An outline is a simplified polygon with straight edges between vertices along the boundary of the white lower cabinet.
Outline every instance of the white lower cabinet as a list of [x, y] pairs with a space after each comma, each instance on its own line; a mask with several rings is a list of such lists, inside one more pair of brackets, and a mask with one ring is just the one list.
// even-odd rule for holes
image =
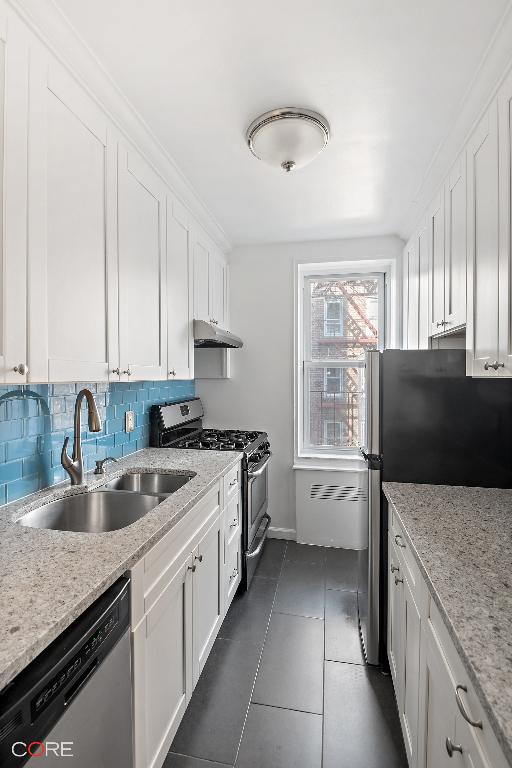
[[223, 527], [221, 523], [221, 517], [217, 516], [201, 539], [193, 556], [193, 678], [194, 686], [204, 666], [224, 616], [224, 597], [223, 593], [224, 567]]
[[[226, 515], [229, 507], [231, 516], [240, 496], [239, 466], [228, 472], [131, 570], [131, 613], [133, 660], [135, 768], [161, 768], [223, 620], [240, 582], [240, 567], [233, 579], [234, 563], [240, 564], [240, 526], [229, 536]], [[232, 486], [233, 477], [238, 484]]]
[[188, 552], [170, 575], [168, 584], [133, 633], [134, 683], [134, 694], [136, 741], [136, 766], [158, 766], [162, 764], [190, 698], [192, 689], [192, 557]]
[[408, 762], [411, 768], [506, 768], [507, 763], [463, 663], [453, 643], [439, 611], [415, 562], [400, 524], [393, 510], [391, 514], [388, 541], [388, 655]]

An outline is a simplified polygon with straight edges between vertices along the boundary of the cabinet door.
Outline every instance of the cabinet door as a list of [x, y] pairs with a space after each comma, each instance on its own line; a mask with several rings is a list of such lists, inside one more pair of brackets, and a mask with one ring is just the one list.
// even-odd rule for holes
[[488, 366], [498, 359], [499, 248], [498, 175], [498, 134], [497, 105], [495, 101], [474, 132], [467, 146], [467, 198], [468, 202], [467, 223], [468, 271], [467, 334], [468, 358], [468, 374], [476, 376], [488, 375], [496, 376], [498, 372]]
[[209, 301], [210, 315], [212, 320], [221, 327], [225, 327], [226, 321], [226, 314], [225, 310], [226, 304], [226, 293], [225, 289], [226, 275], [225, 271], [226, 267], [224, 260], [219, 255], [214, 252], [210, 252], [209, 257]]
[[429, 624], [423, 636], [423, 660], [420, 708], [421, 715], [420, 732], [419, 768], [450, 768], [461, 765], [459, 753], [454, 753], [453, 758], [449, 757], [446, 747], [446, 738], [455, 741], [456, 706], [454, 695], [455, 686], [450, 669], [437, 639]]
[[445, 294], [444, 280], [445, 274], [445, 242], [444, 189], [433, 200], [427, 215], [428, 237], [429, 241], [430, 285], [430, 310], [431, 334], [438, 334], [444, 330], [445, 316], [444, 298]]
[[421, 620], [420, 613], [409, 584], [407, 578], [403, 577], [402, 632], [402, 663], [403, 667], [401, 673], [403, 686], [402, 707], [400, 712], [403, 728], [405, 744], [409, 765], [416, 765], [418, 741], [419, 687], [420, 663], [420, 638]]
[[194, 555], [195, 570], [193, 574], [193, 679], [195, 684], [203, 668], [223, 619], [223, 567], [224, 563], [223, 542], [223, 532], [221, 524], [221, 517], [217, 515], [214, 521], [202, 538]]
[[190, 379], [194, 378], [194, 355], [192, 322], [193, 318], [193, 274], [190, 244], [189, 219], [186, 210], [174, 199], [167, 197], [167, 299], [168, 319], [167, 342], [167, 372], [169, 378]]
[[118, 242], [119, 264], [119, 328], [120, 362], [123, 379], [167, 379], [166, 353], [167, 349], [167, 332], [164, 229], [165, 225], [165, 199], [161, 182], [144, 160], [134, 150], [119, 146], [118, 193]]
[[203, 242], [196, 237], [194, 240], [193, 256], [194, 260], [194, 318], [209, 322], [211, 318], [209, 304], [209, 253], [207, 248]]
[[499, 161], [501, 172], [499, 178], [499, 223], [500, 229], [499, 238], [500, 242], [499, 271], [499, 348], [498, 361], [504, 363], [503, 375], [512, 376], [512, 329], [511, 314], [512, 310], [511, 237], [512, 218], [511, 213], [512, 200], [511, 185], [512, 161], [512, 73], [505, 81], [498, 94], [499, 128]]
[[466, 321], [466, 290], [467, 268], [467, 231], [466, 170], [466, 155], [465, 150], [458, 159], [447, 180], [445, 193], [446, 197], [446, 216], [445, 265], [445, 328], [450, 329], [463, 325]]
[[402, 263], [402, 349], [407, 349], [408, 345], [409, 303], [409, 252], [410, 244], [409, 242], [403, 252]]
[[493, 762], [485, 756], [479, 746], [473, 728], [463, 718], [459, 711], [456, 716], [455, 740], [453, 738], [454, 744], [462, 749], [462, 755], [457, 751], [452, 754], [457, 756], [457, 760], [456, 765], [459, 764], [465, 768], [494, 768], [498, 768], [497, 764]]
[[416, 238], [418, 257], [419, 281], [419, 326], [418, 349], [429, 349], [430, 324], [429, 311], [429, 265], [428, 232], [424, 222], [419, 229]]
[[80, 86], [44, 51], [34, 50], [31, 55], [29, 104], [28, 234], [29, 286], [29, 379], [33, 381], [108, 380], [111, 367], [117, 368], [117, 298], [115, 237], [116, 229], [116, 153], [106, 117]]
[[134, 633], [133, 643], [134, 657], [134, 687], [136, 768], [144, 768], [162, 764], [190, 698], [192, 689], [192, 558], [188, 554], [175, 571], [167, 586], [150, 609]]
[[407, 349], [418, 349], [419, 345], [419, 259], [416, 237], [411, 242], [408, 251], [408, 314], [407, 337]]
[[0, 242], [2, 246], [0, 253], [0, 299], [2, 307], [0, 314], [0, 382], [22, 384], [27, 381], [27, 259], [26, 255], [27, 191], [27, 86], [29, 77], [28, 66], [29, 59], [27, 38], [15, 15], [9, 17], [9, 30], [4, 15], [0, 17], [0, 199], [4, 201], [0, 208]]
[[388, 533], [388, 611], [387, 642], [388, 658], [398, 706], [400, 707], [401, 697], [401, 681], [399, 677], [399, 661], [402, 655], [401, 648], [402, 632], [401, 628], [402, 620], [402, 595], [403, 591], [402, 584], [399, 580], [402, 576], [398, 556], [390, 535]]

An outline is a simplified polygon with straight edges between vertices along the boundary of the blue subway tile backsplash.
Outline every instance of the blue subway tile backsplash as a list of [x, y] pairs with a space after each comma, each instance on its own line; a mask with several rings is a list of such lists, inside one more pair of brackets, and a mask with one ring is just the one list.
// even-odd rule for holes
[[[195, 395], [194, 381], [151, 382], [142, 381], [128, 383], [79, 383], [7, 386], [0, 387], [0, 505], [20, 498], [36, 491], [64, 481], [67, 477], [60, 463], [61, 448], [66, 435], [72, 440], [74, 407], [76, 395], [85, 385], [93, 392], [103, 426], [102, 433], [88, 433], [86, 413], [82, 414], [82, 435], [85, 470], [93, 469], [95, 461], [109, 455], [119, 458], [149, 446], [149, 415], [152, 404], [181, 400]], [[127, 410], [135, 411], [135, 430], [128, 434], [124, 432], [124, 415]]]

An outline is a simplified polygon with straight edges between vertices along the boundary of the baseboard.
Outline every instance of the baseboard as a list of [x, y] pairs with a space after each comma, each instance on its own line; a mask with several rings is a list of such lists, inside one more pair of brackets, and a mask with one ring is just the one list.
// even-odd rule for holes
[[268, 532], [268, 537], [271, 538], [279, 539], [296, 540], [296, 530], [294, 529], [274, 527], [270, 526]]

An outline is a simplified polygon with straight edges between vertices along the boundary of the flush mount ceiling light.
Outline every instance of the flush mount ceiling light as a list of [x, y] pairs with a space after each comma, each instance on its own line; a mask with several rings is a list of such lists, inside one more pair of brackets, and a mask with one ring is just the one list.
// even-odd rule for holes
[[273, 166], [282, 168], [286, 172], [305, 166], [310, 162], [324, 149], [329, 139], [329, 125], [327, 121], [321, 114], [307, 109], [289, 107], [277, 109], [267, 112], [254, 120], [249, 127], [246, 134], [247, 143], [252, 153], [261, 160]]

